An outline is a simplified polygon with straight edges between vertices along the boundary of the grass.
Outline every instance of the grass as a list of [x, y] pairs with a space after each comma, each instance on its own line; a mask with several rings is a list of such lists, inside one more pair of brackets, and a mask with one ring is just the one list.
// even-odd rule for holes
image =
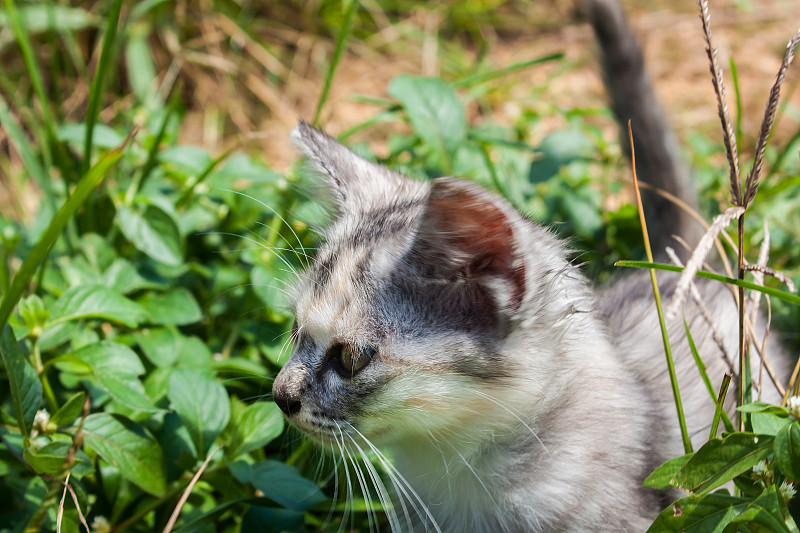
[[[583, 67], [566, 46], [527, 50], [530, 31], [557, 32], [538, 6], [519, 2], [431, 3], [322, 2], [299, 5], [291, 3], [170, 2], [35, 4], [5, 0], [5, 15], [14, 37], [0, 49], [5, 68], [0, 74], [0, 276], [2, 348], [0, 466], [0, 523], [18, 525], [13, 531], [58, 529], [83, 530], [82, 517], [98, 531], [192, 531], [204, 527], [226, 532], [315, 529], [336, 530], [344, 519], [356, 530], [367, 530], [371, 509], [381, 506], [375, 494], [341, 504], [346, 480], [324, 480], [318, 453], [285, 430], [282, 416], [270, 399], [271, 380], [287, 357], [290, 318], [282, 291], [318, 238], [310, 228], [320, 220], [312, 202], [297, 191], [298, 172], [288, 163], [295, 158], [283, 141], [298, 111], [349, 137], [356, 151], [420, 178], [451, 171], [499, 191], [520, 208], [569, 237], [595, 280], [608, 280], [615, 261], [643, 256], [637, 214], [620, 179], [627, 175], [609, 113], [598, 100], [561, 109], [550, 91]], [[800, 133], [792, 104], [782, 109], [783, 127], [795, 128], [764, 153], [769, 172], [745, 221], [744, 249], [756, 249], [764, 215], [771, 219], [772, 263], [797, 281], [800, 171], [794, 154]], [[719, 171], [718, 144], [696, 136], [690, 151], [705, 206], [713, 213], [731, 188]], [[373, 74], [386, 82], [357, 104], [340, 96], [366, 92]], [[798, 308], [776, 304], [775, 315], [796, 325]], [[493, 51], [525, 42], [513, 60], [498, 60]], [[65, 479], [75, 495], [55, 505]], [[433, 77], [412, 76], [419, 67], [440, 73]], [[763, 413], [789, 421], [787, 409]], [[367, 60], [372, 68], [359, 75], [356, 67]]]

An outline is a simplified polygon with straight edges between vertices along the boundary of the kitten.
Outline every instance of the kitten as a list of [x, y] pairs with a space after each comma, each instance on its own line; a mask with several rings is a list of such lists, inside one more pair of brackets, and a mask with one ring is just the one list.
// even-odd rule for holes
[[[683, 454], [652, 293], [647, 276], [635, 273], [601, 292], [591, 288], [554, 233], [528, 220], [503, 199], [470, 182], [448, 177], [418, 182], [361, 158], [328, 136], [301, 121], [293, 135], [325, 187], [335, 215], [313, 264], [297, 283], [293, 293], [294, 351], [274, 382], [273, 396], [292, 424], [332, 451], [357, 455], [371, 450], [384, 460], [394, 488], [395, 511], [387, 513], [392, 529], [464, 532], [607, 531], [643, 531], [675, 495], [642, 487], [642, 480], [665, 459]], [[612, 105], [623, 121], [632, 118], [635, 132], [648, 141], [638, 143], [639, 174], [685, 198], [689, 186], [674, 154], [672, 137], [654, 99], [642, 66], [641, 55], [616, 3], [600, 0], [583, 4], [602, 45]], [[668, 324], [689, 428], [696, 446], [706, 440], [714, 406], [692, 361], [681, 318]], [[730, 353], [736, 354], [736, 308], [729, 292], [720, 285], [697, 282]], [[687, 303], [685, 315], [712, 379], [717, 380], [729, 369], [699, 312]], [[683, 234], [690, 230], [672, 204], [655, 202], [655, 214]], [[675, 280], [662, 275], [663, 289], [668, 295]], [[386, 504], [389, 497], [379, 483], [379, 495]]]

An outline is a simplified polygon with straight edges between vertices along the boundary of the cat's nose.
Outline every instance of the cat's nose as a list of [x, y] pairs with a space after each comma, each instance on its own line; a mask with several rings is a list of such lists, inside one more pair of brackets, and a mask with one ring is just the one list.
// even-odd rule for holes
[[300, 389], [299, 385], [293, 377], [297, 377], [290, 369], [284, 368], [278, 375], [273, 385], [273, 399], [280, 409], [288, 416], [292, 416], [298, 413], [302, 406], [300, 399]]
[[301, 402], [295, 399], [288, 397], [284, 397], [274, 392], [273, 393], [274, 400], [279, 407], [287, 416], [291, 416], [299, 412], [302, 406]]

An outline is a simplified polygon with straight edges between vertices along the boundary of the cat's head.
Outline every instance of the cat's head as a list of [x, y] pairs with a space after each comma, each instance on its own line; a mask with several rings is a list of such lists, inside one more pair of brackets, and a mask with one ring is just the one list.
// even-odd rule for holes
[[[419, 434], [457, 433], [484, 420], [500, 408], [492, 393], [520, 374], [518, 367], [531, 364], [509, 353], [508, 340], [519, 323], [526, 298], [537, 285], [529, 277], [547, 278], [543, 271], [531, 272], [531, 246], [553, 246], [550, 234], [518, 214], [507, 202], [470, 182], [445, 177], [428, 182], [412, 180], [362, 158], [323, 133], [301, 121], [293, 135], [318, 176], [335, 213], [313, 263], [297, 282], [291, 298], [296, 319], [293, 334], [294, 351], [274, 382], [273, 397], [292, 423], [319, 441], [328, 443], [342, 431], [360, 433], [372, 441], [391, 441]], [[537, 313], [527, 305], [526, 316]]]

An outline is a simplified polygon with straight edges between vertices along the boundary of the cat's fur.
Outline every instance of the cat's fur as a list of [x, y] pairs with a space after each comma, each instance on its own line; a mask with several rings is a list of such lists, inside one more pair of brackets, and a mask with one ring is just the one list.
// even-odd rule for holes
[[[600, 293], [590, 286], [553, 233], [522, 216], [503, 199], [467, 181], [451, 178], [417, 182], [359, 157], [323, 133], [301, 122], [294, 136], [322, 180], [335, 213], [313, 264], [297, 283], [292, 297], [296, 323], [294, 352], [274, 382], [274, 398], [293, 424], [333, 451], [388, 450], [396, 461], [394, 529], [411, 529], [401, 509], [407, 509], [416, 529], [459, 532], [610, 531], [643, 531], [674, 494], [642, 488], [642, 481], [660, 462], [683, 453], [651, 288], [646, 277], [634, 274]], [[584, 4], [601, 42], [614, 109], [648, 140], [639, 144], [640, 175], [684, 197], [688, 187], [674, 153], [672, 137], [656, 105], [642, 67], [641, 56], [615, 2], [595, 0]], [[696, 445], [705, 440], [715, 405], [699, 379], [680, 318], [668, 324], [690, 430]], [[736, 354], [736, 310], [730, 293], [716, 284], [699, 284], [731, 354]], [[727, 366], [697, 310], [687, 303], [685, 315], [712, 379], [718, 383]], [[342, 346], [371, 357], [359, 371], [342, 372]], [[687, 231], [684, 221], [668, 204], [657, 203], [655, 216], [672, 217], [675, 231]]]

